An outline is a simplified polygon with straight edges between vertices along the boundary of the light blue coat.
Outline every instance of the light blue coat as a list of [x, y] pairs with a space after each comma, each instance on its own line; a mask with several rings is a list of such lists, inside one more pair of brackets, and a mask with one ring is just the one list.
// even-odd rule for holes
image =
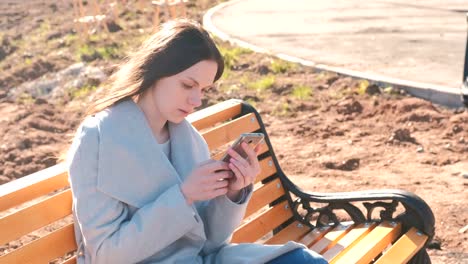
[[171, 162], [165, 155], [153, 135], [143, 113], [133, 101], [127, 100], [86, 119], [78, 129], [68, 154], [69, 176], [73, 197], [73, 209], [76, 239], [78, 246], [78, 263], [211, 263], [215, 264], [248, 263], [263, 263], [291, 250], [305, 246], [292, 242], [282, 245], [265, 246], [258, 244], [229, 244], [233, 232], [240, 224], [252, 192], [252, 186], [246, 187], [248, 195], [243, 203], [234, 203], [224, 195], [208, 201], [195, 203], [192, 207], [187, 204], [180, 190], [180, 184], [190, 173], [197, 164], [210, 158], [208, 147], [205, 141], [189, 122], [185, 120], [179, 124], [169, 123], [169, 130], [171, 141]]

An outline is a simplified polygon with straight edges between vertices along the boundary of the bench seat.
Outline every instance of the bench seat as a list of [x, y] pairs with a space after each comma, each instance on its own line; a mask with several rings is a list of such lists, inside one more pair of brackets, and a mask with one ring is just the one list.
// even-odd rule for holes
[[[434, 217], [432, 211], [424, 201], [412, 193], [399, 190], [385, 190], [337, 193], [305, 193], [288, 178], [281, 169], [260, 116], [253, 106], [238, 100], [228, 100], [193, 113], [187, 118], [201, 132], [208, 144], [214, 159], [219, 159], [227, 148], [241, 133], [252, 132], [262, 132], [266, 136], [259, 157], [262, 170], [255, 183], [253, 195], [249, 203], [243, 222], [234, 233], [232, 239], [232, 243], [252, 242], [270, 244], [284, 243], [291, 240], [299, 242], [320, 253], [331, 263], [431, 263], [425, 248], [434, 235]], [[4, 245], [0, 254], [0, 263], [76, 263], [74, 252], [76, 248], [71, 211], [72, 199], [69, 187], [67, 171], [65, 164], [59, 164], [0, 186], [0, 245]]]

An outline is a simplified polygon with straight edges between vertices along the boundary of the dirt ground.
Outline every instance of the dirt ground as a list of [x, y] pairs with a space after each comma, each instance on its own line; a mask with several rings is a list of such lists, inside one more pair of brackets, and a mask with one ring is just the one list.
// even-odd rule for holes
[[[227, 71], [215, 89], [207, 92], [204, 107], [230, 98], [240, 98], [253, 104], [261, 113], [283, 170], [297, 185], [306, 190], [317, 192], [351, 191], [390, 188], [404, 189], [415, 193], [429, 204], [436, 216], [436, 235], [429, 251], [434, 263], [468, 263], [468, 207], [466, 203], [468, 196], [468, 110], [447, 109], [407, 95], [390, 87], [379, 87], [367, 82], [282, 62], [267, 56], [219, 43], [226, 60]], [[97, 83], [93, 89], [83, 88], [78, 96], [75, 90], [65, 91], [63, 100], [59, 102], [50, 99], [48, 95], [35, 96], [25, 93], [15, 97], [10, 93], [22, 84], [34, 81], [44, 75], [62, 70], [80, 61], [102, 69], [107, 74], [114, 70], [114, 65], [151, 32], [152, 11], [149, 6], [141, 7], [131, 1], [127, 7], [119, 9], [116, 24], [124, 28], [101, 37], [97, 34], [84, 41], [74, 33], [72, 6], [53, 1], [30, 1], [26, 4], [15, 1], [1, 1], [0, 6], [0, 42], [0, 137], [0, 184], [10, 181], [55, 164], [60, 153], [67, 149], [69, 139], [83, 117], [84, 110], [95, 90], [106, 87]], [[189, 2], [189, 16], [199, 21], [204, 10], [217, 1]], [[8, 251], [7, 245], [1, 247], [1, 252]]]

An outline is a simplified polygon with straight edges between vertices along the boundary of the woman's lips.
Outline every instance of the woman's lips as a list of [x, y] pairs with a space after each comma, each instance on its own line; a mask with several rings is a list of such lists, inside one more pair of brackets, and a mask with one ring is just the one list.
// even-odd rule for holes
[[186, 116], [190, 114], [191, 113], [182, 109], [179, 109], [180, 112], [182, 112], [182, 114], [186, 115]]

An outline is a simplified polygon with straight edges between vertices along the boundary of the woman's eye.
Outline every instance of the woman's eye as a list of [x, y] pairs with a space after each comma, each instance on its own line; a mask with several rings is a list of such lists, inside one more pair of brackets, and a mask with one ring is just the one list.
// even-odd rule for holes
[[187, 89], [190, 89], [194, 86], [190, 85], [187, 84], [183, 83], [182, 83], [183, 87]]

